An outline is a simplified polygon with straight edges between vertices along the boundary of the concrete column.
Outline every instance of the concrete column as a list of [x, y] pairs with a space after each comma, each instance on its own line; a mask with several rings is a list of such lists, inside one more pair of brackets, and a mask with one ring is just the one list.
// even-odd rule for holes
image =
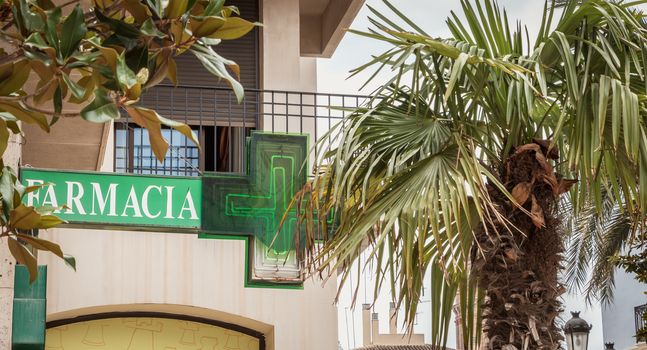
[[[0, 240], [0, 311], [0, 341], [0, 350], [11, 350], [12, 321], [14, 286], [15, 261], [9, 251], [6, 240]], [[22, 137], [19, 135], [11, 135], [7, 149], [2, 157], [5, 165], [10, 166], [17, 170], [18, 168], [21, 155], [22, 143]]]
[[370, 314], [371, 304], [363, 304], [362, 307], [362, 347], [366, 347], [372, 344], [371, 337], [371, 312]]
[[397, 312], [394, 301], [390, 303], [389, 318], [389, 334], [397, 334]]
[[372, 313], [371, 322], [371, 332], [372, 334], [371, 343], [372, 345], [379, 336], [379, 318], [378, 313]]

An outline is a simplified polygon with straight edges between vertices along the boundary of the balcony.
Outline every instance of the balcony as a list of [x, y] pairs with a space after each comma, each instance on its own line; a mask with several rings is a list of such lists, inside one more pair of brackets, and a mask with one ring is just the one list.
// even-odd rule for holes
[[149, 144], [147, 130], [140, 128], [125, 115], [115, 123], [115, 147], [114, 168], [116, 172], [164, 175], [197, 176], [206, 171], [245, 172], [245, 141], [253, 129], [273, 132], [307, 134], [311, 137], [310, 146], [316, 140], [320, 140], [332, 128], [354, 109], [366, 102], [366, 96], [285, 91], [246, 89], [244, 100], [239, 104], [231, 89], [194, 86], [164, 86], [156, 86], [142, 98], [140, 105], [157, 110], [160, 115], [191, 125], [201, 143], [199, 148], [179, 133], [170, 129], [164, 129], [163, 133], [170, 145], [166, 159], [161, 163], [155, 159]]
[[643, 342], [647, 341], [645, 338], [638, 335], [639, 331], [645, 329], [647, 326], [647, 320], [645, 320], [645, 315], [647, 312], [647, 303], [639, 306], [634, 307], [635, 325], [635, 329], [637, 336], [636, 342]]

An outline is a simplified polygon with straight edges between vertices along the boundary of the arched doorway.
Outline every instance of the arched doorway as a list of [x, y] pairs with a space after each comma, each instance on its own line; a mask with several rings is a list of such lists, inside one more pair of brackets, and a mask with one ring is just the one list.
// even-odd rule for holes
[[263, 334], [257, 331], [234, 324], [192, 316], [155, 312], [108, 312], [74, 317], [47, 322], [45, 350], [95, 350], [99, 349], [114, 350], [182, 350], [186, 349], [205, 350], [265, 350], [265, 339]]

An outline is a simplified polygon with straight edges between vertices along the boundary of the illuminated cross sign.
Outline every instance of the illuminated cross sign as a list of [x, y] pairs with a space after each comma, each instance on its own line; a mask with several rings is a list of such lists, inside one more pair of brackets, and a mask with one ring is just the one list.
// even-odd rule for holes
[[267, 246], [271, 245], [272, 249], [279, 253], [295, 249], [296, 217], [295, 207], [291, 210], [284, 224], [280, 225], [283, 216], [294, 196], [306, 182], [306, 173], [303, 167], [307, 154], [307, 138], [302, 136], [266, 134], [258, 134], [250, 142], [249, 172], [245, 175], [210, 174], [203, 176], [203, 210], [202, 231], [206, 233], [225, 234], [252, 234]]
[[21, 177], [24, 185], [51, 184], [25, 196], [25, 204], [31, 206], [46, 205], [67, 207], [56, 213], [72, 226], [103, 228], [200, 233], [203, 238], [230, 236], [251, 236], [249, 277], [253, 280], [278, 281], [297, 281], [300, 276], [300, 263], [296, 258], [297, 241], [304, 242], [302, 237], [297, 238], [295, 233], [306, 231], [297, 229], [297, 216], [294, 208], [289, 212], [283, 226], [281, 221], [291, 201], [307, 179], [305, 163], [308, 140], [307, 136], [279, 134], [258, 133], [253, 134], [248, 141], [248, 173], [244, 175], [225, 173], [206, 174], [202, 177], [155, 176], [106, 173], [54, 171], [25, 168], [21, 169]]
[[306, 136], [267, 134], [256, 134], [251, 139], [248, 146], [248, 172], [244, 175], [220, 174], [205, 174], [202, 179], [203, 183], [203, 212], [202, 229], [203, 235], [253, 235], [254, 239], [250, 251], [248, 278], [252, 280], [294, 280], [300, 277], [301, 267], [295, 250], [304, 246], [297, 247], [296, 242], [304, 242], [304, 229], [300, 230], [300, 237], [296, 238], [297, 226], [297, 217], [294, 205], [288, 213], [285, 222], [281, 226], [281, 221], [291, 201], [304, 184], [307, 178], [304, 163], [308, 152]]

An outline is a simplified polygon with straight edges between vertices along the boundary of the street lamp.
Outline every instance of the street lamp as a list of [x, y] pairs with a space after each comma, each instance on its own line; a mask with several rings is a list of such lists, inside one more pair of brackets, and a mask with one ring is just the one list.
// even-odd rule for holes
[[615, 350], [614, 345], [614, 343], [605, 343], [605, 350]]
[[588, 350], [588, 339], [589, 335], [592, 325], [589, 325], [586, 321], [579, 317], [580, 312], [571, 312], [572, 318], [565, 324], [563, 329], [566, 336], [567, 350]]

